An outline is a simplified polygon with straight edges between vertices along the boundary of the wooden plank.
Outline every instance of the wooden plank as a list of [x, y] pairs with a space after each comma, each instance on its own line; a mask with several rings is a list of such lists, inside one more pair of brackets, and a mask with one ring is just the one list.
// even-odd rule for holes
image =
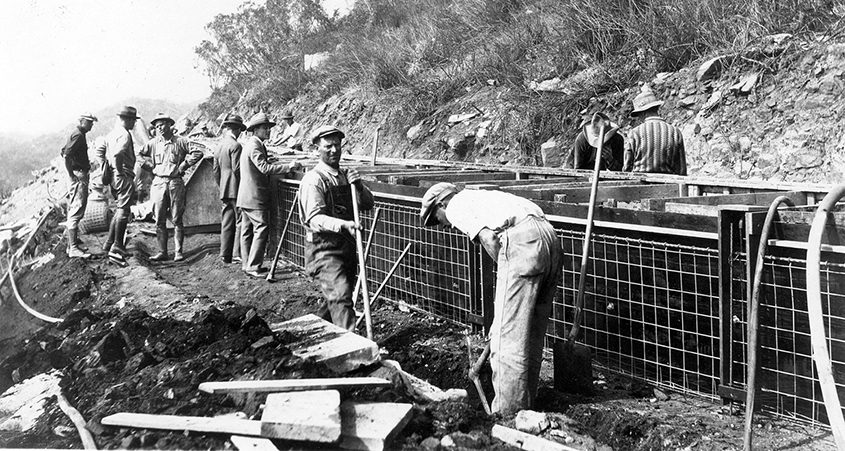
[[680, 203], [702, 205], [742, 204], [768, 206], [776, 198], [782, 195], [789, 197], [796, 205], [802, 205], [806, 202], [806, 197], [804, 193], [795, 191], [791, 192], [777, 191], [773, 192], [768, 192], [737, 194], [706, 196], [658, 198], [650, 199], [646, 202], [648, 210], [663, 211], [665, 203]]
[[199, 384], [199, 390], [211, 394], [246, 392], [259, 393], [268, 393], [334, 389], [368, 387], [391, 387], [392, 383], [387, 379], [375, 377], [351, 377], [347, 378], [288, 379], [280, 380], [248, 380], [217, 382], [207, 382]]
[[703, 216], [718, 217], [719, 207], [718, 205], [700, 205], [669, 202], [664, 205], [664, 211], [667, 213], [672, 213], [688, 215], [696, 215]]
[[530, 434], [497, 424], [491, 429], [491, 436], [519, 449], [534, 451], [578, 451], [577, 449]]
[[[585, 183], [589, 184], [589, 179], [582, 177], [553, 177], [543, 178], [535, 175], [534, 177], [525, 179], [513, 180], [492, 180], [483, 183], [487, 184], [496, 185], [500, 187], [505, 187], [521, 185], [544, 185], [555, 184], [578, 183]], [[474, 183], [466, 183], [467, 186], [476, 184]]]
[[345, 449], [368, 450], [379, 451], [383, 450], [411, 419], [413, 405], [402, 403], [361, 403], [346, 401], [341, 405], [342, 431], [340, 447]]
[[[624, 202], [639, 201], [648, 198], [678, 196], [680, 189], [678, 184], [635, 185], [605, 186], [600, 184], [597, 193], [596, 201], [600, 201], [608, 199], [613, 199]], [[572, 203], [579, 203], [588, 202], [590, 198], [590, 188], [578, 188], [565, 190], [555, 193], [554, 199], [559, 202]]]
[[339, 373], [345, 373], [376, 362], [380, 359], [378, 345], [372, 341], [334, 325], [312, 314], [311, 314], [269, 326], [274, 332], [289, 332], [296, 337], [296, 341], [288, 345], [294, 355], [304, 359], [312, 359], [318, 363], [322, 363]]
[[254, 420], [244, 420], [232, 418], [220, 417], [216, 418], [210, 417], [182, 416], [172, 415], [160, 415], [137, 413], [122, 412], [105, 417], [101, 420], [101, 424], [111, 426], [181, 431], [217, 433], [238, 435], [261, 436], [261, 422]]
[[261, 420], [261, 436], [266, 437], [290, 440], [296, 440], [326, 443], [336, 442], [341, 436], [340, 398], [339, 392], [335, 390], [321, 390], [284, 393], [270, 393], [267, 398]]
[[278, 449], [270, 439], [236, 435], [232, 435], [229, 440], [235, 448], [240, 451], [278, 451]]
[[486, 172], [478, 174], [466, 174], [462, 172], [451, 172], [451, 173], [440, 175], [431, 175], [407, 177], [402, 177], [402, 184], [416, 185], [425, 188], [427, 188], [441, 182], [460, 183], [483, 181], [502, 180], [514, 180], [516, 175], [512, 173], [490, 172]]

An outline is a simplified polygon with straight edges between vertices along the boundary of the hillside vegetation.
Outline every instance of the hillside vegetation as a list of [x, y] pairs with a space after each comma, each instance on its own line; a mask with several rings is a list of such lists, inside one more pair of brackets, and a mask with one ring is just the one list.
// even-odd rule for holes
[[[205, 60], [216, 91], [203, 106], [213, 117], [230, 109], [274, 109], [299, 96], [308, 96], [312, 104], [349, 91], [384, 110], [401, 108], [401, 114], [389, 115], [394, 131], [404, 130], [433, 115], [444, 105], [484, 86], [497, 86], [499, 102], [523, 105], [497, 139], [503, 148], [518, 147], [523, 156], [536, 155], [539, 144], [581, 120], [581, 111], [591, 106], [590, 99], [619, 93], [662, 72], [674, 72], [699, 59], [717, 53], [740, 55], [767, 36], [781, 33], [835, 37], [842, 32], [845, 2], [826, 0], [562, 0], [358, 0], [349, 15], [329, 18], [314, 0], [268, 0], [265, 5], [248, 3], [236, 13], [217, 16], [208, 27], [215, 39], [201, 43], [196, 52]], [[316, 70], [304, 70], [303, 55], [328, 51], [329, 59]], [[558, 78], [566, 85], [555, 93], [535, 90], [537, 82]], [[622, 108], [615, 98], [593, 108]], [[753, 64], [741, 58], [733, 58], [731, 65]]]

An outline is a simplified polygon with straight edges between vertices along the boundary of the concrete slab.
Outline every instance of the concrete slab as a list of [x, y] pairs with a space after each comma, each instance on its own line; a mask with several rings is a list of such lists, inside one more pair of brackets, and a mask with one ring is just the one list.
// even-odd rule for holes
[[398, 403], [359, 403], [347, 401], [341, 405], [342, 431], [340, 447], [346, 449], [382, 451], [390, 442], [408, 423], [412, 415], [412, 404]]
[[241, 451], [277, 451], [278, 449], [270, 439], [235, 435], [231, 435], [230, 440], [235, 449]]
[[286, 331], [297, 337], [297, 341], [287, 345], [295, 355], [304, 359], [311, 359], [325, 364], [330, 368], [340, 373], [345, 373], [374, 363], [380, 360], [378, 344], [366, 338], [345, 330], [312, 314], [310, 314], [284, 322], [271, 325], [271, 329], [277, 332]]
[[335, 390], [319, 390], [268, 394], [261, 420], [261, 436], [271, 438], [329, 443], [336, 442], [341, 436], [340, 398], [339, 392]]

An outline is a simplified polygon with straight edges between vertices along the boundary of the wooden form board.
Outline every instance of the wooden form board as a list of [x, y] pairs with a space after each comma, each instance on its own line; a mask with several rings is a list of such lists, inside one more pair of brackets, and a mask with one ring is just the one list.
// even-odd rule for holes
[[240, 419], [228, 417], [206, 417], [147, 414], [122, 412], [105, 417], [101, 420], [101, 424], [109, 426], [129, 427], [153, 429], [181, 431], [190, 430], [188, 431], [254, 436], [261, 436], [261, 421]]
[[339, 373], [345, 373], [376, 362], [380, 359], [378, 345], [373, 341], [339, 327], [312, 314], [304, 316], [270, 326], [271, 330], [278, 332], [286, 331], [297, 337], [297, 341], [287, 345], [295, 356], [305, 359], [313, 359], [317, 362], [322, 363]]
[[340, 398], [339, 392], [335, 390], [320, 390], [283, 393], [271, 393], [267, 397], [261, 419], [261, 436], [280, 439], [330, 443], [336, 442], [341, 436]]
[[479, 182], [495, 180], [515, 180], [515, 174], [511, 173], [483, 172], [485, 173], [465, 173], [453, 171], [448, 173], [436, 173], [412, 176], [402, 175], [397, 175], [389, 176], [387, 180], [389, 183], [417, 186], [427, 188], [437, 183], [444, 182]]
[[392, 382], [386, 379], [378, 377], [350, 377], [347, 378], [288, 379], [280, 380], [249, 380], [201, 383], [198, 387], [200, 391], [212, 394], [247, 392], [256, 393], [269, 393], [333, 389], [371, 387], [392, 387]]
[[[680, 185], [676, 184], [642, 185], [630, 185], [612, 186], [608, 187], [600, 184], [597, 191], [597, 201], [601, 201], [609, 199], [613, 199], [624, 202], [639, 201], [649, 198], [667, 197], [672, 196], [677, 197], [680, 193]], [[555, 194], [554, 200], [558, 202], [569, 203], [580, 203], [589, 202], [590, 198], [590, 188], [579, 188], [564, 190]]]
[[347, 401], [341, 405], [342, 427], [341, 448], [350, 449], [379, 451], [383, 450], [398, 433], [405, 427], [412, 417], [412, 404], [398, 403], [359, 403]]
[[740, 194], [682, 197], [654, 198], [646, 200], [645, 204], [648, 210], [657, 211], [664, 211], [665, 205], [669, 203], [682, 204], [715, 206], [727, 204], [741, 204], [767, 206], [776, 198], [782, 195], [789, 197], [796, 205], [802, 205], [806, 204], [806, 195], [801, 192], [789, 192], [777, 191], [775, 192], [767, 192]]

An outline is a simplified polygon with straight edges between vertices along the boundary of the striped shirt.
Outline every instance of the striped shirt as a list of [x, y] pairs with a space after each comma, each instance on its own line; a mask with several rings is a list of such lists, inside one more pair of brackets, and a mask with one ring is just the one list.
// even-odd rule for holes
[[679, 175], [687, 175], [687, 169], [683, 137], [680, 130], [659, 117], [654, 116], [646, 118], [644, 122], [629, 133], [625, 142], [625, 154], [623, 171], [678, 174]]

